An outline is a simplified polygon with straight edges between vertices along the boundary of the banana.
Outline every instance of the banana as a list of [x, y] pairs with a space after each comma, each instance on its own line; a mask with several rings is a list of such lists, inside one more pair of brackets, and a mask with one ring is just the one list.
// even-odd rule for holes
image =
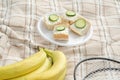
[[23, 76], [12, 79], [9, 80], [25, 80], [25, 77], [28, 77], [33, 75], [34, 74], [38, 74], [47, 70], [52, 66], [52, 60], [48, 58], [47, 57], [45, 62], [41, 67], [34, 71]]
[[17, 63], [12, 64], [2, 67], [0, 67], [0, 80], [8, 79], [16, 77], [21, 76], [28, 73], [33, 71], [37, 69], [43, 64], [47, 57], [46, 58], [46, 54], [42, 48], [40, 51], [35, 54], [34, 54], [28, 58], [24, 59], [24, 60]]
[[59, 78], [58, 80], [64, 80], [65, 78], [66, 72], [66, 68], [65, 70]]
[[65, 71], [66, 67], [66, 58], [64, 54], [62, 52], [58, 51], [53, 51], [46, 49], [43, 50], [47, 53], [47, 55], [51, 57], [53, 61], [53, 64], [51, 68], [44, 72], [38, 74], [34, 74], [30, 76], [25, 78], [25, 80], [57, 80], [60, 75]]

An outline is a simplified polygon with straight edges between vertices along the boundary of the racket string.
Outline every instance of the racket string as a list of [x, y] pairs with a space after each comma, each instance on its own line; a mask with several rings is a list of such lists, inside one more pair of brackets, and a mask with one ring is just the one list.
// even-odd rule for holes
[[[112, 59], [99, 57], [94, 58], [96, 57], [92, 58], [88, 58], [81, 61], [75, 66], [74, 73], [74, 80], [77, 80], [78, 76], [77, 77], [76, 79], [76, 72], [78, 72], [77, 68], [81, 66], [79, 65], [86, 65], [86, 63], [88, 68], [85, 69], [88, 69], [86, 72], [84, 68], [84, 70], [85, 74], [81, 76], [80, 75], [78, 80], [102, 80], [100, 79], [105, 80], [118, 80], [120, 77], [120, 61], [119, 61]], [[83, 71], [82, 68], [81, 70]], [[89, 63], [89, 67], [88, 65]]]

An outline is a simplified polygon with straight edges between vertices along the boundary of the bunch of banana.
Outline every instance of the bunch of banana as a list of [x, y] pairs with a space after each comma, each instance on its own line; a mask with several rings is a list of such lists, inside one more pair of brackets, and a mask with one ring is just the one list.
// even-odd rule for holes
[[54, 51], [46, 49], [40, 49], [40, 51], [28, 58], [20, 62], [13, 64], [3, 67], [0, 67], [0, 80], [64, 80], [66, 73], [66, 58], [64, 54], [62, 52], [58, 51]]
[[20, 76], [24, 75], [33, 71], [37, 69], [41, 66], [42, 66], [44, 62], [46, 59], [46, 52], [45, 54], [44, 50], [40, 50], [40, 51], [26, 59], [17, 63], [2, 67], [0, 67], [0, 80], [8, 79]]

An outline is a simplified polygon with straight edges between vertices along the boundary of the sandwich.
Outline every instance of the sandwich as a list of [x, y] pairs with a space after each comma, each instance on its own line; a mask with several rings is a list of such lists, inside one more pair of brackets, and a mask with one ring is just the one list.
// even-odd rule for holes
[[54, 28], [53, 32], [53, 36], [55, 40], [66, 40], [67, 41], [69, 37], [69, 28], [68, 30], [69, 25], [67, 24], [58, 24], [60, 25], [56, 25]]
[[55, 14], [49, 14], [51, 15], [46, 15], [44, 18], [44, 22], [48, 30], [53, 30], [55, 25], [60, 24], [62, 21], [61, 17], [59, 15]]
[[65, 15], [64, 13], [63, 16], [64, 21], [69, 23], [70, 25], [74, 23], [79, 17], [77, 16], [79, 16], [76, 12], [72, 11], [66, 11]]
[[70, 27], [71, 30], [75, 33], [81, 36], [86, 34], [90, 28], [90, 26], [91, 26], [89, 22], [83, 18], [80, 18], [76, 20]]

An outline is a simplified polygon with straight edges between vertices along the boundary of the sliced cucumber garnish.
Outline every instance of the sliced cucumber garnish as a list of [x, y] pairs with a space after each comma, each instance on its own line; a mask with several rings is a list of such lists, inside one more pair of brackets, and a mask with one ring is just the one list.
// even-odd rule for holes
[[77, 14], [73, 11], [67, 11], [66, 14], [67, 16], [72, 17], [76, 15]]
[[81, 29], [85, 27], [86, 25], [86, 21], [83, 19], [78, 19], [75, 23], [75, 25], [76, 27]]
[[60, 26], [56, 27], [57, 32], [58, 31], [62, 31], [65, 30], [65, 27], [63, 26]]
[[53, 22], [57, 21], [59, 18], [59, 16], [55, 14], [51, 14], [49, 17], [49, 20]]

